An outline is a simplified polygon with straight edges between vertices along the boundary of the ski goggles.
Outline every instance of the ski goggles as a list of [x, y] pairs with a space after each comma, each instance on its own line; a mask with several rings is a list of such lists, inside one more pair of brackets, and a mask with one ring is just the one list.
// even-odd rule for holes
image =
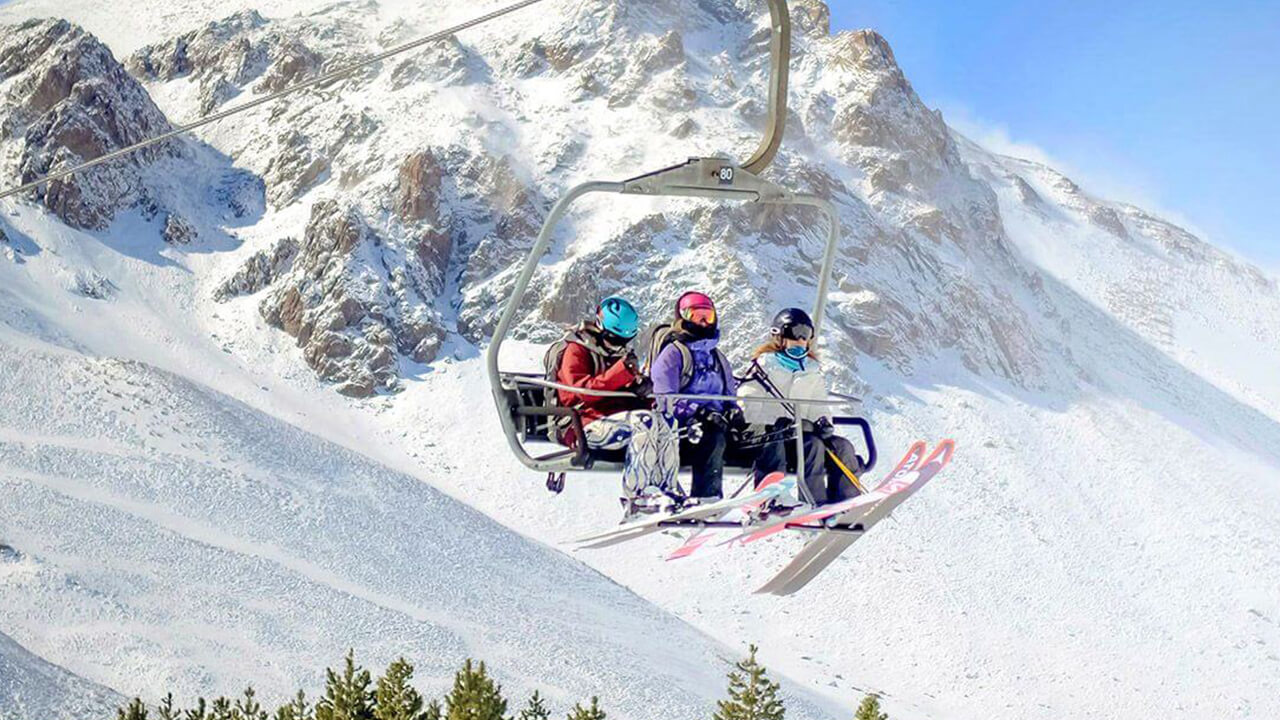
[[715, 309], [706, 307], [685, 307], [680, 313], [682, 318], [686, 321], [701, 325], [715, 325], [717, 316]]
[[614, 347], [623, 348], [630, 343], [632, 338], [619, 335], [608, 330], [600, 330], [600, 337], [603, 342]]
[[795, 325], [785, 329], [771, 328], [771, 333], [780, 336], [785, 339], [807, 341], [811, 340], [814, 335], [813, 328], [803, 325]]

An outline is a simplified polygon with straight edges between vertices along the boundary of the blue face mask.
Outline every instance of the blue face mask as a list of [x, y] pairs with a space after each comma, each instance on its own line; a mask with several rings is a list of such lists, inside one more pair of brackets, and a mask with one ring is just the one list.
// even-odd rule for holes
[[804, 368], [804, 357], [792, 357], [789, 351], [775, 352], [775, 356], [783, 367], [793, 372], [801, 372]]
[[808, 353], [808, 349], [803, 346], [794, 346], [785, 348], [785, 354], [789, 357], [797, 360], [805, 358]]

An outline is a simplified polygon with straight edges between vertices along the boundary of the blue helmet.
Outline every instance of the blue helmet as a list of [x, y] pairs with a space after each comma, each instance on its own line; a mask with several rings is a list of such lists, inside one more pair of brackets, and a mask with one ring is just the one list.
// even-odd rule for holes
[[633, 339], [639, 332], [639, 320], [638, 313], [630, 302], [618, 296], [610, 296], [601, 301], [598, 308], [598, 315], [602, 329], [612, 334], [627, 340]]

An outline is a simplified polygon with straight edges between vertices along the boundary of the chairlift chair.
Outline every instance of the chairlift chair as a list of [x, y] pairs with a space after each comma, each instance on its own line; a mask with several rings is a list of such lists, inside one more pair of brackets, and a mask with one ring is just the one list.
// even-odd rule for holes
[[[760, 145], [748, 160], [740, 164], [723, 157], [693, 157], [682, 163], [621, 181], [587, 181], [572, 188], [552, 207], [526, 259], [497, 324], [486, 354], [488, 374], [502, 427], [514, 456], [529, 469], [548, 473], [548, 487], [559, 492], [565, 472], [620, 468], [620, 456], [592, 452], [581, 439], [572, 449], [558, 446], [550, 452], [534, 455], [529, 451], [554, 418], [567, 418], [579, 438], [583, 438], [581, 415], [576, 410], [546, 402], [547, 394], [563, 388], [581, 395], [606, 396], [632, 396], [625, 392], [609, 392], [572, 388], [548, 381], [540, 374], [502, 371], [499, 367], [499, 354], [525, 298], [532, 277], [552, 241], [557, 226], [574, 202], [590, 194], [614, 194], [649, 197], [690, 197], [721, 201], [751, 202], [783, 206], [808, 206], [820, 210], [828, 219], [827, 241], [817, 285], [817, 295], [811, 315], [816, 339], [825, 311], [829, 284], [839, 238], [839, 220], [833, 204], [813, 194], [795, 192], [759, 176], [777, 154], [784, 132], [791, 37], [790, 20], [785, 0], [768, 0], [771, 19], [769, 109], [767, 126]], [[795, 414], [798, 428], [801, 408], [817, 406], [848, 406], [849, 398], [797, 401], [792, 399], [764, 397], [732, 398], [726, 400], [787, 405]], [[875, 447], [869, 424], [860, 417], [836, 417], [837, 424], [859, 426], [868, 451], [868, 465], [875, 463]], [[802, 461], [797, 466], [797, 486], [806, 494]], [[804, 458], [802, 433], [796, 432], [797, 458]], [[660, 395], [659, 403], [692, 396]]]

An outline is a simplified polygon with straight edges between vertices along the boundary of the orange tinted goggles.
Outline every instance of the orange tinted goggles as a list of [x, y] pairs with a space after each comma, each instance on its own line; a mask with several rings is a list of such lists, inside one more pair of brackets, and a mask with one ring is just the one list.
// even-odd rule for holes
[[685, 308], [681, 313], [683, 319], [687, 321], [703, 325], [711, 325], [716, 323], [716, 311], [712, 308], [699, 308]]

